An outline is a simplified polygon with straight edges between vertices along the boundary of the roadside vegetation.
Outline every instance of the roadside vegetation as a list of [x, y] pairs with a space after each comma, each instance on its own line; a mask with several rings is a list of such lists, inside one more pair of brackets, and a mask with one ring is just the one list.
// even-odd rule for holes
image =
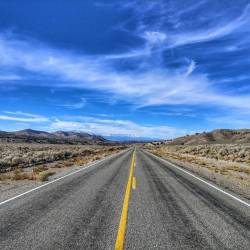
[[126, 148], [125, 146], [93, 146], [71, 145], [54, 145], [50, 144], [44, 145], [37, 144], [3, 143], [0, 146], [0, 181], [13, 180], [29, 180], [44, 181], [48, 180], [49, 176], [53, 175], [61, 169], [84, 165], [92, 161], [97, 160]]
[[180, 166], [198, 174], [203, 177], [242, 195], [250, 199], [250, 144], [218, 144], [196, 145], [163, 145], [159, 143], [148, 143], [144, 147], [156, 155], [160, 156], [167, 159]]

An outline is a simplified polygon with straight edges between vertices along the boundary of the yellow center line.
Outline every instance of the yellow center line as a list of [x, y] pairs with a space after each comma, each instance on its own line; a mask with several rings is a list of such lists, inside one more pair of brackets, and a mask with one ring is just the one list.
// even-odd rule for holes
[[136, 188], [136, 177], [133, 177], [132, 186], [133, 190], [137, 189]]
[[117, 237], [115, 245], [115, 250], [123, 250], [124, 246], [125, 237], [126, 231], [126, 227], [128, 214], [129, 202], [131, 190], [132, 181], [133, 175], [133, 171], [135, 163], [135, 152], [134, 150], [131, 163], [129, 176], [125, 194], [123, 204], [122, 212], [120, 220], [119, 227], [117, 235]]

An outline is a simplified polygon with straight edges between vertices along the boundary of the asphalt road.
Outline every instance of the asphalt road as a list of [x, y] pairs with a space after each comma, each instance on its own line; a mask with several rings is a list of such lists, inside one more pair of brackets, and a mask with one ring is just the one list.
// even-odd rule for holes
[[0, 249], [16, 249], [20, 250], [47, 249], [114, 249], [120, 227], [121, 214], [124, 209], [124, 201], [125, 191], [128, 187], [131, 169], [133, 170], [133, 183], [130, 193], [128, 216], [126, 220], [126, 225], [124, 239], [124, 249], [241, 249], [250, 249], [250, 207], [232, 198], [150, 154], [140, 149], [136, 149], [134, 170], [131, 166], [133, 150], [132, 149], [114, 156], [86, 169], [3, 204], [0, 204]]

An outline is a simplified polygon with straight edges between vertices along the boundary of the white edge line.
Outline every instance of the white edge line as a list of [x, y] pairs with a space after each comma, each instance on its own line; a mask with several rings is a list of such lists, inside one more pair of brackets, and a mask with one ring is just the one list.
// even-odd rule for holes
[[172, 163], [167, 160], [157, 156], [150, 152], [146, 151], [147, 152], [157, 158], [163, 161], [185, 173], [200, 181], [217, 190], [230, 197], [247, 206], [250, 207], [250, 204], [231, 194], [212, 184], [202, 179], [191, 173]]
[[25, 195], [34, 191], [42, 188], [46, 186], [56, 182], [65, 178], [72, 175], [85, 170], [104, 161], [109, 159], [122, 153], [126, 151], [127, 150], [120, 152], [119, 152], [116, 154], [111, 155], [100, 160], [92, 163], [84, 167], [84, 164], [81, 169], [75, 171], [58, 178], [49, 182], [32, 189], [18, 195], [8, 199], [1, 202], [0, 201], [0, 206], [9, 202]]

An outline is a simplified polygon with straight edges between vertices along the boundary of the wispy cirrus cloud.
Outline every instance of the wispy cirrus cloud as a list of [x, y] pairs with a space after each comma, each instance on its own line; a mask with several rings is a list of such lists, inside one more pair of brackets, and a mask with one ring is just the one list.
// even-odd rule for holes
[[61, 105], [63, 107], [69, 108], [72, 109], [79, 109], [83, 108], [86, 104], [86, 100], [85, 98], [81, 98], [79, 102], [74, 103], [70, 103]]
[[[170, 104], [216, 105], [228, 107], [249, 109], [250, 105], [250, 95], [233, 96], [227, 95], [217, 90], [205, 75], [200, 73], [194, 73], [195, 63], [191, 60], [189, 65], [185, 72], [179, 72], [173, 71], [159, 67], [148, 69], [141, 71], [127, 71], [123, 72], [115, 70], [109, 60], [105, 60], [101, 57], [78, 56], [67, 52], [49, 48], [41, 45], [35, 45], [27, 41], [19, 41], [1, 36], [0, 41], [0, 52], [1, 58], [0, 65], [10, 68], [20, 68], [33, 73], [52, 76], [62, 80], [61, 82], [56, 81], [54, 87], [70, 87], [88, 89], [110, 93], [123, 100], [125, 100], [139, 106]], [[39, 83], [35, 82], [35, 84], [47, 84], [43, 82]], [[26, 84], [33, 84], [29, 80]]]
[[28, 113], [23, 112], [19, 111], [15, 112], [9, 111], [2, 111], [3, 114], [0, 114], [0, 120], [9, 121], [24, 122], [35, 123], [39, 123], [48, 122], [49, 120], [49, 118], [39, 115]]
[[14, 80], [12, 81], [21, 80], [24, 78], [20, 76], [15, 74], [0, 74], [0, 81], [9, 81]]
[[145, 31], [142, 35], [143, 38], [148, 42], [149, 46], [153, 47], [156, 46], [162, 45], [166, 40], [167, 39], [167, 35], [165, 33], [157, 31]]
[[250, 8], [250, 4], [239, 3], [236, 11], [235, 5], [231, 6], [231, 3], [221, 9], [221, 5], [205, 0], [181, 2], [183, 1], [165, 1], [161, 0], [153, 1], [143, 1], [138, 0], [134, 1], [130, 1], [130, 4], [120, 4], [120, 8], [130, 9], [134, 11], [138, 21], [138, 25], [135, 32], [140, 34], [147, 39], [147, 34], [160, 34], [163, 39], [164, 36], [165, 48], [171, 48], [189, 44], [193, 44], [211, 41], [231, 34], [235, 32], [250, 30], [248, 28]]
[[[225, 127], [225, 124], [227, 124], [226, 128], [249, 128], [250, 126], [250, 121], [247, 119], [245, 119], [245, 116], [238, 114], [226, 114], [222, 116], [211, 116], [206, 118], [206, 120], [212, 124], [214, 128], [223, 127]], [[248, 113], [247, 115], [249, 115]]]
[[[172, 3], [160, 1], [146, 1], [142, 6], [139, 1], [133, 1], [121, 5], [126, 8], [134, 9], [137, 20], [137, 25], [132, 31], [144, 40], [142, 46], [123, 53], [100, 56], [91, 56], [52, 48], [33, 40], [17, 40], [12, 35], [0, 34], [0, 66], [6, 68], [14, 74], [17, 69], [32, 73], [27, 77], [34, 77], [34, 75], [47, 76], [60, 81], [54, 81], [53, 86], [45, 81], [28, 81], [21, 84], [47, 85], [51, 87], [61, 87], [89, 89], [113, 96], [117, 99], [124, 100], [138, 107], [156, 105], [197, 105], [250, 110], [250, 94], [230, 94], [219, 87], [211, 80], [206, 72], [199, 71], [199, 62], [189, 57], [185, 66], [176, 66], [174, 70], [168, 67], [160, 60], [164, 51], [171, 53], [172, 49], [179, 46], [210, 41], [226, 36], [246, 27], [249, 19], [249, 5], [245, 5], [237, 14], [230, 14], [230, 20], [222, 15], [224, 10], [218, 10], [217, 19], [211, 18], [211, 11], [201, 17], [200, 8], [208, 5], [208, 1], [201, 1], [179, 8], [178, 2]], [[66, 108], [83, 108], [84, 102], [77, 103], [65, 103]], [[119, 70], [119, 68], [124, 62], [133, 64], [133, 69]], [[191, 16], [192, 11], [199, 11], [194, 20]], [[197, 26], [196, 20], [200, 21], [201, 25]], [[187, 57], [183, 54], [182, 59]]]
[[205, 30], [202, 28], [201, 30], [178, 33], [173, 35], [170, 40], [170, 46], [178, 46], [197, 43], [210, 41], [216, 39], [226, 36], [238, 30], [249, 23], [250, 19], [250, 4], [245, 7], [245, 8], [240, 16], [229, 22], [225, 23], [219, 23], [212, 27]]

